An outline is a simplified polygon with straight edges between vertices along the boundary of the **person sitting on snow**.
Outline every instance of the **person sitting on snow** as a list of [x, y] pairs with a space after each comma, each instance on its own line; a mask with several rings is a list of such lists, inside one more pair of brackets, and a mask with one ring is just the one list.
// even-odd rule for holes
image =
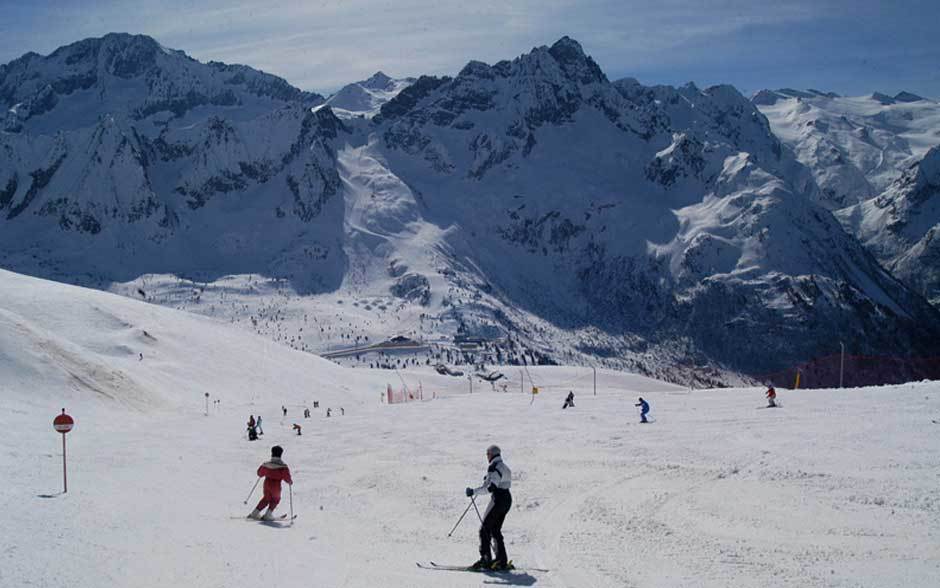
[[[247, 517], [257, 520], [264, 520], [269, 521], [274, 519], [273, 512], [281, 500], [281, 481], [286, 482], [292, 486], [292, 480], [289, 468], [281, 459], [283, 448], [275, 445], [271, 450], [271, 460], [262, 464], [257, 471], [257, 476], [265, 478], [263, 489], [263, 496], [253, 511]], [[262, 516], [261, 512], [263, 508], [268, 508]]]

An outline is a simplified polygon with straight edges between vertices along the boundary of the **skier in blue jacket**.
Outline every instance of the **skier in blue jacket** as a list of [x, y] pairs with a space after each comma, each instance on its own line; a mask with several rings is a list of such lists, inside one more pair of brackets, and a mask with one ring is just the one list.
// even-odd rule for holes
[[648, 423], [647, 414], [649, 413], [650, 407], [647, 401], [646, 401], [641, 397], [639, 397], [639, 402], [634, 406], [641, 407], [641, 423]]

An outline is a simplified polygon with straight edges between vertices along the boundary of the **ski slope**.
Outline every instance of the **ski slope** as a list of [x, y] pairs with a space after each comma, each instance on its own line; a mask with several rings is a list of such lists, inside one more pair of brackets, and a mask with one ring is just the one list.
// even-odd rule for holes
[[[691, 390], [629, 374], [599, 369], [595, 397], [590, 369], [565, 367], [529, 368], [524, 386], [541, 386], [538, 396], [521, 393], [518, 368], [503, 368], [510, 380], [504, 394], [477, 380], [470, 395], [468, 381], [419, 370], [396, 372], [345, 368], [272, 342], [225, 323], [104, 293], [0, 272], [0, 428], [4, 433], [0, 451], [0, 500], [5, 516], [0, 542], [0, 586], [58, 586], [65, 577], [71, 587], [238, 586], [250, 581], [283, 586], [408, 587], [506, 585], [557, 587], [935, 586], [940, 573], [940, 424], [940, 383], [849, 390], [780, 391], [781, 409], [764, 410], [761, 389]], [[419, 570], [414, 562], [469, 563], [477, 558], [473, 510], [450, 539], [447, 534], [467, 504], [462, 488], [476, 483], [485, 470], [484, 449], [497, 442], [513, 472], [514, 505], [504, 527], [509, 555], [520, 566], [552, 570], [493, 575]], [[277, 442], [293, 472], [293, 526], [241, 521], [257, 467]], [[50, 423], [63, 405], [77, 421], [69, 436], [69, 493], [61, 492], [61, 442]], [[435, 400], [390, 406], [379, 401], [387, 382], [398, 388], [403, 381], [438, 396]], [[260, 412], [265, 434], [260, 442], [247, 442], [243, 423]], [[634, 405], [639, 395], [650, 401], [654, 423], [640, 426]], [[560, 410], [568, 389], [576, 392], [575, 409]], [[205, 415], [204, 393], [222, 401]], [[302, 437], [290, 432], [294, 422], [304, 425]], [[300, 418], [304, 406], [313, 409], [313, 419]], [[286, 487], [282, 512], [290, 510]]]

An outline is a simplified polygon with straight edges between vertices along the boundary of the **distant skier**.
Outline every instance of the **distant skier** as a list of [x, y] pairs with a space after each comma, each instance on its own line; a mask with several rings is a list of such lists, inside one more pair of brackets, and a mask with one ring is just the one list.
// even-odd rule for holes
[[568, 408], [569, 407], [574, 407], [574, 396], [573, 391], [569, 391], [569, 392], [562, 407], [564, 409]]
[[282, 405], [282, 410], [284, 418], [285, 417], [287, 416], [287, 412], [288, 412], [286, 407]]
[[341, 412], [341, 416], [344, 416], [345, 414], [344, 408], [342, 407], [340, 407]]
[[776, 401], [776, 392], [773, 386], [770, 385], [765, 395], [768, 401], [768, 408], [777, 406]]
[[[469, 498], [486, 492], [490, 493], [490, 501], [487, 507], [479, 533], [480, 541], [480, 559], [470, 567], [475, 570], [489, 569], [502, 570], [510, 569], [508, 558], [501, 529], [506, 516], [510, 510], [512, 503], [512, 497], [510, 492], [511, 480], [511, 470], [502, 460], [500, 447], [492, 444], [486, 451], [488, 466], [482, 485], [476, 488], [466, 488], [465, 493]], [[494, 561], [491, 550], [491, 540], [496, 542], [496, 556]]]
[[641, 407], [641, 423], [648, 423], [647, 416], [649, 412], [650, 408], [649, 403], [639, 396], [639, 402], [634, 406]]
[[[279, 445], [271, 448], [271, 460], [262, 464], [257, 471], [257, 476], [265, 478], [263, 489], [263, 496], [253, 511], [247, 517], [258, 520], [274, 520], [273, 512], [281, 500], [281, 481], [286, 482], [292, 486], [292, 480], [288, 466], [281, 459], [283, 450]], [[260, 510], [267, 508], [263, 515]]]
[[143, 354], [141, 353], [139, 353], [139, 361], [142, 361], [143, 359]]
[[292, 427], [293, 430], [297, 432], [296, 433], [299, 437], [302, 433], [301, 432], [301, 425], [294, 423]]
[[309, 408], [305, 408], [304, 411], [304, 415], [303, 415], [305, 419], [310, 417], [310, 412]]
[[262, 422], [262, 417], [263, 416], [259, 415], [256, 422], [256, 427], [259, 435], [263, 435]]
[[250, 442], [251, 441], [257, 440], [256, 422], [253, 415], [251, 415], [247, 423], [248, 438]]
[[326, 415], [326, 417], [330, 417], [331, 415], [331, 409], [329, 408], [327, 408]]

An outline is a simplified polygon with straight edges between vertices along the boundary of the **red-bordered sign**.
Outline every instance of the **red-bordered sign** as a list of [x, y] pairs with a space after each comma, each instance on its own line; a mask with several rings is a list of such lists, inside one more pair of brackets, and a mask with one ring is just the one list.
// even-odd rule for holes
[[53, 424], [55, 430], [63, 434], [63, 435], [72, 430], [74, 423], [73, 418], [65, 413], [65, 409], [63, 409], [61, 414], [54, 419]]

